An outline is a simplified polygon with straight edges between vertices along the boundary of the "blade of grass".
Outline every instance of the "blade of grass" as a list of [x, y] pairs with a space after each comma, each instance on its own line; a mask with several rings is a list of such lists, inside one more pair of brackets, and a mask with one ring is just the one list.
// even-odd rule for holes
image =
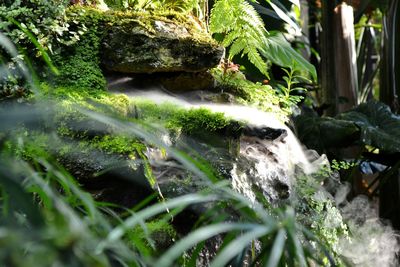
[[265, 227], [260, 227], [259, 225], [253, 224], [226, 223], [221, 223], [203, 227], [192, 232], [184, 238], [180, 240], [159, 258], [155, 264], [155, 266], [172, 266], [174, 262], [183, 252], [188, 250], [197, 244], [219, 234], [235, 230], [242, 230], [242, 231], [255, 229], [259, 232], [261, 228], [265, 232]]
[[273, 227], [260, 225], [255, 225], [252, 229], [241, 236], [237, 238], [228, 245], [215, 257], [211, 263], [210, 267], [222, 267], [227, 265], [231, 260], [233, 258], [250, 245], [252, 241], [257, 239], [265, 235], [269, 234], [273, 232], [277, 229], [277, 226]]
[[265, 265], [267, 267], [277, 267], [281, 259], [282, 254], [284, 250], [285, 245], [286, 233], [284, 229], [280, 229], [276, 235], [275, 239], [268, 261]]

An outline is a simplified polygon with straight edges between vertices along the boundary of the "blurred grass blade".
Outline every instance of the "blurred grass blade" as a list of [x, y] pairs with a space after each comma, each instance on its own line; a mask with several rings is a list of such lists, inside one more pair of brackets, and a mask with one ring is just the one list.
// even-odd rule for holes
[[36, 205], [35, 206], [31, 196], [25, 190], [21, 184], [21, 173], [15, 173], [15, 171], [19, 172], [19, 167], [9, 161], [3, 157], [1, 157], [0, 168], [0, 185], [2, 189], [0, 192], [7, 195], [0, 196], [8, 198], [6, 202], [7, 206], [2, 205], [2, 215], [8, 218], [12, 221], [17, 214], [22, 214], [28, 222], [35, 226], [40, 226], [44, 224], [44, 222], [40, 212]]
[[276, 230], [277, 226], [273, 227], [269, 226], [257, 225], [248, 232], [237, 238], [229, 243], [214, 259], [211, 263], [210, 267], [221, 267], [225, 266], [237, 255], [244, 250], [250, 245], [252, 241], [257, 239], [263, 236], [271, 233]]
[[260, 227], [259, 225], [253, 224], [224, 223], [219, 223], [221, 224], [210, 225], [199, 229], [192, 232], [184, 238], [180, 240], [166, 252], [161, 256], [155, 264], [155, 266], [172, 266], [174, 262], [183, 252], [188, 250], [197, 244], [219, 234], [231, 231], [237, 230], [241, 231], [254, 229], [261, 230], [258, 228], [262, 228], [265, 231], [264, 227]]
[[[134, 123], [127, 121], [122, 121], [96, 112], [81, 108], [82, 107], [76, 107], [80, 112], [89, 117], [105, 124], [110, 125], [126, 133], [131, 134], [144, 140], [148, 143], [153, 144], [161, 148], [164, 148], [168, 154], [184, 165], [188, 170], [192, 172], [200, 178], [207, 182], [211, 184], [210, 179], [205, 173], [197, 168], [201, 163], [189, 157], [184, 153], [178, 150], [174, 149], [167, 145], [157, 136], [147, 131], [143, 128]], [[211, 177], [211, 181], [215, 179]]]
[[17, 26], [29, 39], [36, 47], [40, 52], [45, 62], [49, 67], [52, 72], [57, 75], [59, 75], [59, 71], [58, 70], [54, 65], [51, 60], [51, 59], [48, 54], [44, 49], [42, 45], [39, 43], [35, 37], [27, 28], [23, 27], [22, 26], [19, 22], [12, 18], [8, 18], [9, 21]]
[[114, 242], [122, 237], [126, 232], [130, 228], [132, 228], [140, 222], [148, 219], [154, 216], [166, 211], [166, 209], [173, 209], [177, 207], [185, 207], [189, 205], [197, 204], [207, 202], [214, 201], [218, 198], [216, 196], [212, 195], [203, 196], [198, 194], [189, 194], [184, 196], [153, 205], [131, 216], [127, 219], [120, 225], [113, 229], [108, 235], [106, 239], [98, 245], [97, 251], [100, 252], [109, 244]]
[[287, 227], [286, 227], [288, 238], [288, 245], [291, 246], [295, 257], [298, 261], [299, 266], [308, 266], [306, 261], [304, 252], [303, 247], [300, 241], [298, 236], [297, 236], [295, 216], [294, 210], [292, 208], [288, 208], [285, 213], [285, 215], [287, 223]]
[[277, 234], [271, 251], [269, 256], [268, 261], [265, 266], [268, 267], [274, 267], [278, 266], [279, 262], [281, 259], [282, 254], [284, 250], [286, 237], [286, 233], [284, 229], [280, 229]]
[[7, 36], [5, 36], [0, 30], [0, 46], [1, 46], [13, 57], [17, 57], [18, 53], [18, 51], [15, 46], [9, 39]]

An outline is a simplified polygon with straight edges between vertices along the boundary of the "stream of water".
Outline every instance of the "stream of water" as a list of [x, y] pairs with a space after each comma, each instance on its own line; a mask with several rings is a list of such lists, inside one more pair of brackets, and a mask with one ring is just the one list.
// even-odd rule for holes
[[[329, 163], [325, 155], [320, 156], [314, 151], [305, 149], [299, 142], [293, 132], [282, 122], [272, 114], [261, 111], [251, 107], [205, 103], [200, 103], [187, 97], [178, 97], [166, 91], [161, 87], [153, 85], [145, 90], [131, 90], [123, 92], [131, 97], [138, 97], [151, 100], [157, 103], [169, 102], [185, 108], [197, 108], [204, 107], [216, 112], [223, 112], [225, 116], [234, 120], [244, 122], [251, 131], [244, 132], [239, 141], [240, 150], [238, 155], [229, 171], [233, 188], [255, 202], [256, 197], [254, 191], [254, 186], [261, 190], [270, 203], [276, 203], [283, 199], [290, 199], [293, 187], [299, 175], [309, 175], [319, 170], [324, 166], [328, 167]], [[397, 266], [396, 254], [399, 250], [397, 235], [390, 226], [381, 222], [366, 198], [357, 198], [351, 202], [346, 201], [346, 195], [348, 191], [341, 187], [337, 189], [336, 199], [340, 201], [342, 213], [354, 237], [350, 240], [345, 239], [340, 242], [340, 253], [345, 257], [355, 266]], [[325, 191], [323, 193], [329, 198], [334, 199], [336, 198]]]

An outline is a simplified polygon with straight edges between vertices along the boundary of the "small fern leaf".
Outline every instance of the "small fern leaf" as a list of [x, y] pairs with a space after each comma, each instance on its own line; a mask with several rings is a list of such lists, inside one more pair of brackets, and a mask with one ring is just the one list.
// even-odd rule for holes
[[210, 31], [213, 33], [223, 33], [231, 31], [235, 22], [236, 19], [231, 11], [232, 7], [230, 5], [228, 0], [218, 0], [214, 5], [211, 11], [210, 20]]
[[264, 32], [266, 32], [263, 21], [256, 11], [253, 6], [251, 6], [248, 2], [244, 1], [243, 1], [241, 6], [242, 6], [243, 17], [246, 18], [246, 22], [252, 27], [249, 27], [253, 29], [260, 35], [264, 35]]
[[267, 33], [262, 20], [253, 6], [249, 4], [246, 0], [216, 0], [215, 4], [211, 11], [210, 24], [210, 29], [212, 33], [220, 33], [225, 34], [221, 44], [229, 49], [228, 58], [231, 60], [236, 55], [240, 54], [248, 56], [250, 62], [256, 67], [265, 75], [268, 77], [267, 68], [267, 64], [265, 63], [258, 50], [262, 48], [266, 43], [264, 39]]
[[229, 58], [231, 61], [233, 57], [238, 54], [246, 48], [247, 44], [246, 40], [244, 38], [240, 38], [236, 40], [229, 49]]
[[225, 36], [223, 42], [222, 40], [222, 45], [226, 47], [230, 46], [231, 45], [235, 42], [236, 39], [242, 36], [242, 32], [239, 30], [234, 30], [236, 31], [232, 31]]
[[247, 55], [249, 60], [253, 65], [257, 67], [258, 70], [260, 70], [260, 72], [268, 77], [269, 77], [269, 75], [267, 71], [267, 65], [256, 49], [250, 49], [247, 51]]

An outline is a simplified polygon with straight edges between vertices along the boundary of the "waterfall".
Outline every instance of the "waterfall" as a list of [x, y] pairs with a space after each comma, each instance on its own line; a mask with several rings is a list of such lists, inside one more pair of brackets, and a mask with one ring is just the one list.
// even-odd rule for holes
[[[311, 175], [324, 167], [329, 168], [329, 162], [325, 155], [319, 155], [314, 151], [305, 149], [288, 126], [273, 115], [251, 107], [235, 105], [205, 103], [196, 101], [188, 97], [178, 97], [155, 86], [144, 91], [138, 90], [123, 92], [131, 97], [138, 97], [160, 103], [169, 102], [184, 108], [206, 108], [216, 112], [222, 112], [226, 117], [236, 121], [243, 122], [246, 126], [239, 139], [239, 152], [230, 162], [231, 166], [227, 169], [233, 188], [253, 201], [256, 200], [255, 188], [260, 191], [272, 205], [279, 204], [280, 201], [290, 199], [299, 176]], [[339, 209], [352, 237], [342, 237], [337, 243], [335, 252], [342, 256], [353, 266], [398, 266], [396, 257], [399, 250], [398, 234], [387, 224], [382, 223], [366, 198], [357, 198], [350, 202], [346, 202], [346, 196], [349, 190], [336, 184], [330, 194], [321, 186], [318, 195], [331, 200]], [[160, 177], [167, 176], [186, 175], [182, 169], [168, 167], [168, 168], [156, 170]], [[175, 188], [183, 193], [188, 192], [183, 189]], [[152, 151], [153, 154], [161, 154], [156, 151]], [[327, 227], [333, 222], [326, 222]]]
[[305, 150], [289, 127], [288, 127], [273, 114], [261, 111], [255, 108], [237, 105], [215, 104], [191, 101], [187, 98], [178, 97], [167, 92], [158, 90], [154, 87], [147, 90], [138, 90], [130, 91], [126, 94], [131, 97], [149, 100], [159, 104], [168, 102], [183, 108], [206, 108], [214, 112], [223, 113], [225, 117], [237, 121], [243, 122], [246, 126], [239, 141], [239, 153], [232, 163], [230, 170], [230, 176], [233, 188], [254, 201], [255, 199], [254, 186], [261, 190], [264, 195], [269, 202], [274, 203], [282, 199], [286, 199], [290, 196], [295, 178], [299, 175], [309, 175], [318, 170], [323, 166], [328, 165], [328, 161], [324, 155], [320, 156], [316, 153], [310, 150]]
[[273, 114], [265, 112], [249, 107], [234, 105], [206, 104], [200, 104], [199, 106], [208, 108], [213, 111], [224, 113], [226, 117], [236, 120], [244, 122], [247, 126], [240, 140], [240, 152], [231, 172], [233, 188], [245, 195], [252, 200], [255, 200], [254, 186], [260, 189], [269, 202], [272, 203], [289, 197], [295, 180], [296, 176], [301, 175], [309, 175], [317, 171], [322, 167], [329, 164], [325, 155], [319, 156], [311, 151], [305, 150], [291, 130]]

